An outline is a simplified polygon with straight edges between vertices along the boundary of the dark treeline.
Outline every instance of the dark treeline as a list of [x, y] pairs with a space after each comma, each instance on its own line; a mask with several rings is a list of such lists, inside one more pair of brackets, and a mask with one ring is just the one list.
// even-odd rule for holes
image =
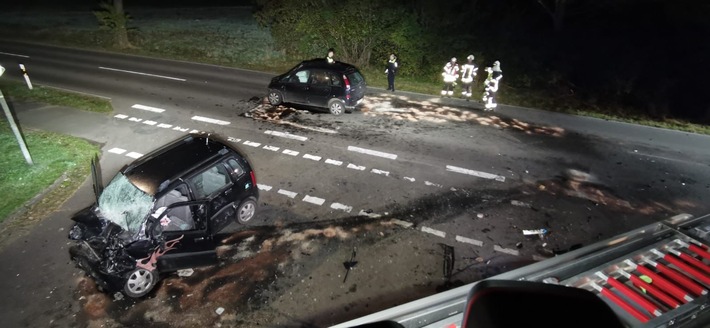
[[365, 0], [255, 0], [257, 18], [264, 26], [268, 26], [277, 42], [288, 56], [324, 56], [324, 49], [335, 47], [340, 58], [361, 65], [380, 64], [390, 50], [399, 53], [403, 74], [432, 79], [437, 78], [443, 64], [452, 56], [462, 59], [474, 53], [478, 65], [489, 66], [495, 60], [501, 60], [504, 76], [503, 82], [508, 88], [531, 91], [548, 97], [573, 98], [590, 106], [624, 108], [658, 118], [681, 118], [700, 123], [710, 123], [710, 96], [705, 79], [710, 71], [708, 61], [710, 42], [710, 3], [700, 0], [397, 0], [387, 1]]

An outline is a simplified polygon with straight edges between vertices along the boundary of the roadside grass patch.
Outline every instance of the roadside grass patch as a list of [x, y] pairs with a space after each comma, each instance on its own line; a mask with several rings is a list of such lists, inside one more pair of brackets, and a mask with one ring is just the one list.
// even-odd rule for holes
[[[0, 122], [0, 151], [3, 155], [0, 159], [0, 190], [6, 191], [0, 199], [0, 222], [19, 209], [27, 202], [50, 186], [64, 174], [64, 180], [55, 188], [66, 192], [59, 205], [83, 182], [89, 172], [89, 164], [93, 156], [98, 153], [99, 148], [85, 140], [79, 138], [41, 131], [24, 131], [25, 140], [33, 161], [35, 165], [28, 165], [25, 159], [5, 117]], [[40, 203], [52, 202], [52, 199], [44, 200]]]
[[33, 90], [28, 89], [26, 83], [6, 80], [0, 80], [0, 86], [5, 97], [14, 101], [43, 103], [53, 105], [70, 107], [94, 112], [105, 113], [110, 113], [113, 109], [110, 102], [107, 100], [82, 94], [69, 92], [33, 84]]

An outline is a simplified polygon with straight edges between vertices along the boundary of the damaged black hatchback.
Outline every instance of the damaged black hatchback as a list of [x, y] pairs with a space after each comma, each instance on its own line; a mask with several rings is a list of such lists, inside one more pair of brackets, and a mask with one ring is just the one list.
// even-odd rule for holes
[[253, 219], [257, 207], [258, 190], [252, 166], [240, 151], [214, 136], [202, 134], [189, 134], [143, 156], [120, 170], [104, 190], [101, 186], [96, 162], [92, 164], [97, 203], [78, 212], [72, 218], [75, 222], [69, 233], [69, 238], [77, 242], [69, 250], [71, 259], [96, 281], [98, 287], [108, 292], [120, 291], [130, 297], [142, 297], [151, 291], [163, 273], [217, 263], [214, 235], [233, 221], [248, 223]]

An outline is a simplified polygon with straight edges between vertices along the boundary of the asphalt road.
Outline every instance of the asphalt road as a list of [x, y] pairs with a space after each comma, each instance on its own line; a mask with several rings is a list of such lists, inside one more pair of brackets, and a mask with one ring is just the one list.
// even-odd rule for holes
[[[441, 242], [457, 248], [457, 279], [466, 283], [498, 272], [683, 212], [698, 215], [709, 213], [705, 197], [710, 190], [708, 137], [704, 136], [501, 105], [496, 112], [481, 112], [477, 103], [402, 92], [393, 94], [371, 89], [361, 111], [341, 116], [300, 111], [277, 121], [262, 121], [243, 116], [253, 109], [269, 107], [260, 103], [271, 75], [223, 67], [80, 50], [5, 42], [0, 48], [0, 64], [9, 69], [2, 78], [21, 79], [15, 65], [24, 62], [34, 83], [111, 98], [115, 112], [107, 116], [69, 109], [26, 104], [13, 104], [23, 127], [50, 130], [82, 137], [102, 144], [102, 166], [106, 182], [124, 163], [192, 130], [220, 133], [244, 150], [254, 163], [261, 192], [259, 222], [249, 229], [272, 229], [275, 236], [281, 233], [334, 226], [360, 236], [352, 225], [370, 216], [376, 223], [398, 219], [412, 227], [373, 228], [377, 233], [333, 243], [324, 242], [318, 257], [290, 259], [290, 265], [303, 265], [301, 269], [274, 271], [286, 277], [275, 290], [259, 294], [262, 299], [272, 300], [266, 308], [282, 314], [265, 320], [272, 323], [288, 319], [328, 325], [435, 292], [441, 265], [436, 246]], [[81, 288], [82, 277], [68, 262], [66, 233], [70, 214], [92, 202], [91, 190], [86, 185], [57, 212], [49, 215], [36, 229], [0, 251], [3, 266], [0, 270], [0, 312], [10, 326], [87, 325], [110, 316], [115, 322], [126, 313], [115, 309], [99, 315], [88, 315], [86, 299], [96, 296]], [[371, 248], [370, 258], [396, 257], [419, 269], [426, 278], [415, 275], [394, 278], [394, 270], [384, 265], [359, 284], [358, 294], [346, 289], [343, 298], [313, 297], [322, 300], [304, 305], [301, 299], [285, 300], [283, 290], [317, 290], [299, 278], [302, 273], [324, 282], [329, 275], [323, 267], [333, 256], [345, 254], [355, 244]], [[544, 228], [551, 232], [544, 240], [523, 237], [521, 230]], [[355, 305], [357, 300], [372, 298], [383, 290], [391, 290], [379, 305]], [[465, 259], [485, 258], [486, 269], [471, 270]], [[408, 258], [411, 248], [432, 256]], [[246, 228], [233, 224], [227, 230], [238, 233]], [[181, 309], [186, 314], [198, 306]], [[385, 286], [372, 281], [389, 281]]]

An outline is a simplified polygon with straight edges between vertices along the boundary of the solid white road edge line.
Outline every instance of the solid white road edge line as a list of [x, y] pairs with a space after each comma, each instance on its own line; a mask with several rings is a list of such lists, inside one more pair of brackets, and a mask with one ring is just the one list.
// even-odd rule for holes
[[282, 132], [268, 130], [263, 133], [275, 136], [280, 137], [302, 141], [305, 141], [309, 139], [306, 137], [296, 135], [288, 133], [289, 132]]
[[220, 120], [214, 119], [206, 117], [200, 116], [194, 116], [190, 119], [197, 121], [201, 121], [203, 122], [210, 123], [220, 125], [229, 125], [230, 123], [231, 122]]
[[107, 70], [112, 71], [127, 73], [139, 75], [154, 77], [173, 80], [184, 82], [187, 80], [185, 79], [167, 76], [153, 74], [134, 71], [125, 70], [100, 66], [99, 69]]
[[505, 177], [489, 173], [478, 171], [467, 169], [449, 165], [446, 166], [447, 171], [458, 173], [465, 174], [482, 178], [495, 180], [498, 181], [503, 182], [505, 181]]
[[131, 106], [132, 108], [137, 109], [144, 110], [152, 112], [161, 113], [165, 111], [165, 109], [158, 108], [144, 105], [138, 104], [133, 104], [135, 105]]
[[0, 52], [0, 54], [11, 56], [19, 57], [24, 58], [30, 58], [30, 56], [18, 54], [4, 52]]

